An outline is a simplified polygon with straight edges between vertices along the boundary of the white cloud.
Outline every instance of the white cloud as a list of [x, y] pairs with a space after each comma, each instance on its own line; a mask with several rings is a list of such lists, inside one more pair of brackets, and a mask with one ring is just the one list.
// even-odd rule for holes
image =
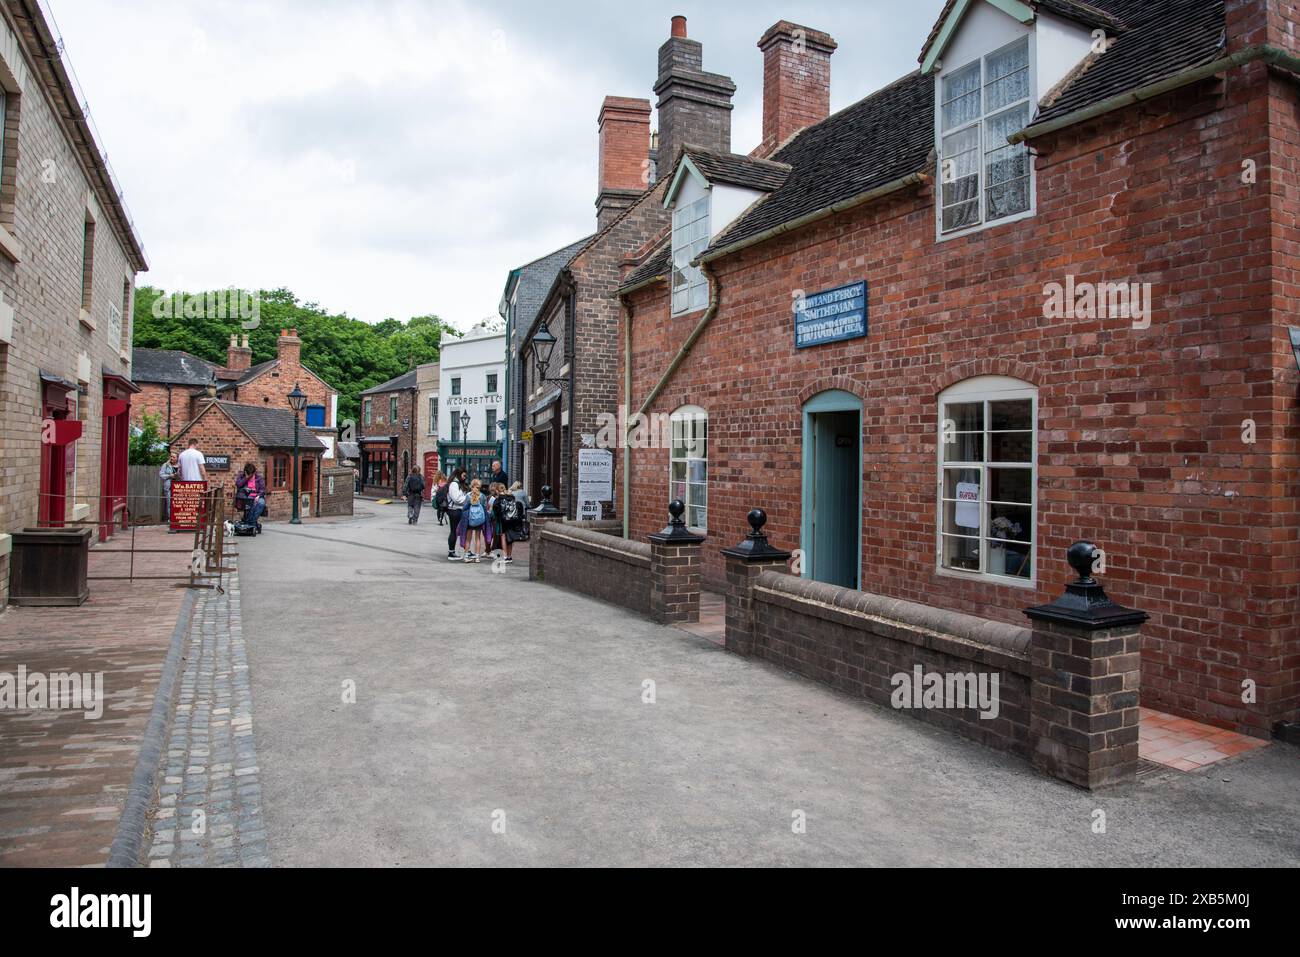
[[[304, 299], [371, 321], [434, 312], [464, 328], [493, 313], [509, 269], [589, 233], [595, 224], [596, 113], [605, 94], [652, 97], [656, 51], [677, 8], [658, 2], [641, 4], [284, 0], [264, 2], [49, 0], [151, 259], [152, 270], [142, 280], [166, 287], [288, 286]], [[834, 64], [833, 108], [844, 106], [909, 70], [942, 0], [925, 0], [901, 16], [887, 4], [821, 3], [788, 10], [767, 1], [694, 12], [690, 33], [704, 43], [705, 69], [732, 75], [738, 86], [732, 146], [745, 152], [758, 140], [761, 123], [761, 57], [754, 44], [765, 27], [784, 16], [830, 32], [841, 42]]]

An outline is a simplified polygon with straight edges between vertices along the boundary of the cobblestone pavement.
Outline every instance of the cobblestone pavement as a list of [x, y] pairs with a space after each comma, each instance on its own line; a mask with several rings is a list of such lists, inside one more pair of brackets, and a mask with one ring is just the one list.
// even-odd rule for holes
[[[139, 580], [132, 582], [95, 578], [89, 582], [89, 600], [77, 607], [10, 607], [0, 615], [0, 671], [13, 675], [23, 666], [29, 673], [103, 673], [104, 714], [89, 720], [81, 711], [38, 708], [0, 710], [0, 866], [103, 866], [107, 861], [140, 752], [142, 739], [186, 590], [169, 580]], [[187, 536], [169, 536], [163, 528], [139, 528], [134, 535], [139, 548], [178, 548], [180, 553], [140, 553], [135, 556], [135, 574], [184, 576], [189, 560]], [[107, 545], [92, 547], [89, 560], [90, 576], [127, 575], [131, 556], [114, 550], [128, 545], [130, 533], [119, 533]]]
[[271, 866], [263, 819], [260, 773], [253, 735], [252, 698], [240, 614], [240, 588], [237, 570], [226, 577], [225, 594], [205, 591], [196, 603], [163, 760], [147, 860], [151, 867], [215, 866]]

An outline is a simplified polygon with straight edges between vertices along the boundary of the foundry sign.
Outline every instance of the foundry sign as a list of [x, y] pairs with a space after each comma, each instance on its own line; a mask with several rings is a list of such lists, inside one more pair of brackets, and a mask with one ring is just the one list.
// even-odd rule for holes
[[803, 348], [867, 335], [867, 281], [859, 282], [808, 295], [796, 295], [794, 302], [795, 347]]

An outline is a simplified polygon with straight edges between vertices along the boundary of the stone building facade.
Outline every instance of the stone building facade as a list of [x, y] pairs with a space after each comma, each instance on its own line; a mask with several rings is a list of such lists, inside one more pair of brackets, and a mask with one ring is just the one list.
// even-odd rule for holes
[[109, 535], [126, 506], [126, 461], [129, 409], [135, 393], [131, 380], [131, 307], [136, 273], [147, 269], [144, 251], [103, 153], [84, 115], [58, 40], [35, 1], [0, 1], [0, 85], [4, 130], [0, 174], [0, 609], [8, 600], [10, 533], [25, 526], [99, 520], [101, 537]]
[[[695, 258], [709, 282], [711, 307], [673, 316], [666, 253], [626, 281], [633, 408], [653, 395], [652, 412], [704, 416], [698, 461], [709, 540], [725, 547], [743, 539], [748, 510], [766, 508], [773, 542], [801, 550], [802, 573], [878, 594], [1008, 622], [1022, 622], [1022, 608], [1056, 598], [1063, 584], [1058, 557], [1076, 539], [1096, 542], [1111, 596], [1152, 615], [1143, 632], [1142, 704], [1262, 736], [1300, 709], [1300, 612], [1294, 599], [1300, 573], [1300, 512], [1296, 511], [1294, 465], [1300, 458], [1297, 360], [1292, 352], [1295, 252], [1286, 238], [1300, 174], [1294, 4], [1265, 0], [1131, 3], [1099, 0], [1092, 5], [1016, 4], [1024, 19], [990, 3], [949, 4], [921, 54], [923, 69], [799, 133], [771, 155], [791, 172], [751, 209], [711, 226], [708, 248]], [[1029, 93], [1021, 119], [985, 136], [990, 158], [971, 164], [956, 148], [966, 105], [952, 106], [984, 76], [1026, 75], [985, 97]], [[675, 444], [631, 452], [632, 537], [663, 526], [663, 500], [677, 492]], [[724, 570], [716, 548], [705, 546], [705, 577], [719, 585]], [[1004, 189], [1014, 170], [1025, 170], [1018, 195]], [[1160, 66], [1135, 80], [1137, 63]]]

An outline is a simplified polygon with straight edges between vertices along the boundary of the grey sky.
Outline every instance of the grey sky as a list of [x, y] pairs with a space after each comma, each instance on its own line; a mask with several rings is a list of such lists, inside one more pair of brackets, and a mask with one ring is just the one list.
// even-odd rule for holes
[[152, 269], [141, 280], [170, 289], [286, 285], [304, 299], [369, 321], [434, 312], [463, 328], [495, 312], [507, 270], [592, 232], [595, 222], [597, 114], [605, 94], [652, 98], [656, 52], [675, 13], [687, 15], [690, 35], [704, 44], [705, 68], [736, 80], [733, 149], [746, 153], [759, 142], [761, 126], [761, 55], [754, 44], [767, 26], [782, 18], [827, 31], [840, 43], [833, 60], [832, 109], [839, 109], [915, 68], [917, 53], [944, 0], [821, 2], [464, 3], [453, 0], [116, 0], [48, 0], [150, 256]]

